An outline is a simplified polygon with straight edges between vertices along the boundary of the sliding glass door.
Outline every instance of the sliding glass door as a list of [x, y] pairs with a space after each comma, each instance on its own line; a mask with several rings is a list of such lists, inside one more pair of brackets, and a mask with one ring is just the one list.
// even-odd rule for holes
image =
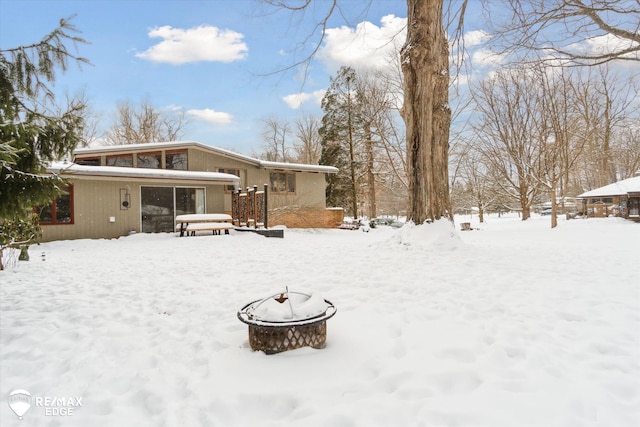
[[187, 214], [205, 213], [205, 188], [164, 187], [141, 187], [141, 216], [142, 232], [149, 233], [166, 232], [170, 232], [174, 231], [174, 221], [176, 215]]

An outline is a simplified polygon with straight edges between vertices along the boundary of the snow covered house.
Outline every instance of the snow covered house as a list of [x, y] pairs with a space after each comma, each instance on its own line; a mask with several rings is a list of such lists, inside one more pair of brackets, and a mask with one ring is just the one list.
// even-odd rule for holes
[[606, 217], [612, 215], [620, 216], [631, 220], [640, 221], [640, 174], [636, 176], [607, 185], [581, 194], [577, 197], [582, 200], [583, 208], [583, 212], [590, 216], [601, 217]]
[[342, 222], [342, 210], [328, 209], [325, 204], [326, 173], [337, 173], [336, 167], [263, 161], [225, 150], [190, 141], [179, 141], [77, 149], [73, 154], [73, 162], [60, 162], [50, 165], [48, 172], [59, 174], [69, 181], [68, 191], [49, 206], [38, 209], [43, 233], [42, 241], [85, 238], [113, 238], [135, 232], [169, 232], [175, 229], [175, 216], [184, 213], [231, 213], [231, 192], [238, 188], [268, 185], [269, 226], [282, 225], [290, 227], [334, 227]]

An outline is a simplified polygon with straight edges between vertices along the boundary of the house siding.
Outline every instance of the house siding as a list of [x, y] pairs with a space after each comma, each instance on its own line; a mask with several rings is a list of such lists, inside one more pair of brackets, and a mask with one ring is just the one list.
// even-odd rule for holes
[[[242, 189], [256, 185], [262, 190], [264, 184], [270, 184], [270, 169], [261, 169], [256, 166], [240, 160], [202, 151], [198, 149], [189, 149], [188, 156], [188, 166], [190, 171], [200, 171], [217, 172], [221, 169], [239, 169]], [[290, 171], [296, 175], [296, 191], [292, 194], [281, 194], [273, 192], [269, 193], [269, 209], [275, 209], [292, 205], [309, 208], [325, 208], [325, 197], [326, 181], [324, 173]], [[224, 210], [228, 213], [231, 209], [230, 196], [224, 200]]]
[[[92, 177], [91, 179], [76, 179], [72, 178], [68, 181], [73, 187], [73, 204], [74, 220], [72, 224], [42, 225], [43, 234], [42, 241], [64, 240], [84, 238], [115, 238], [127, 235], [133, 232], [141, 232], [141, 213], [140, 208], [141, 186], [205, 188], [206, 205], [205, 209], [207, 213], [225, 213], [225, 196], [220, 185], [212, 185], [190, 181], [150, 179], [144, 180], [122, 180]], [[130, 208], [121, 210], [120, 203], [120, 189], [126, 189], [129, 195]], [[115, 218], [114, 222], [109, 221], [111, 217]]]

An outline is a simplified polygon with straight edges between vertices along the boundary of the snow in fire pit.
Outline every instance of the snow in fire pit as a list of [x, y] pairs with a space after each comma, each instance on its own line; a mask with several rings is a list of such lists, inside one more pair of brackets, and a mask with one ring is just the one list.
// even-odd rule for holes
[[296, 320], [303, 320], [324, 314], [330, 305], [317, 293], [309, 294], [311, 295], [295, 292], [289, 292], [270, 297], [254, 304], [251, 314], [252, 318], [263, 321], [278, 322]]

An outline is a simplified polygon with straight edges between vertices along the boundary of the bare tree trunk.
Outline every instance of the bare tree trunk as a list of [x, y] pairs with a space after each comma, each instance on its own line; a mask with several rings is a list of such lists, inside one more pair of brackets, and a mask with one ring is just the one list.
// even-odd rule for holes
[[448, 177], [448, 143], [451, 114], [448, 104], [448, 85], [449, 81], [448, 44], [442, 23], [443, 13], [443, 0], [407, 0], [408, 10], [408, 18], [407, 39], [401, 51], [402, 69], [405, 79], [403, 115], [406, 126], [407, 159], [409, 174], [409, 205], [408, 220], [421, 225], [426, 219], [435, 220], [445, 217], [451, 218]]
[[549, 195], [551, 202], [551, 228], [553, 228], [557, 227], [558, 223], [557, 222], [558, 207], [557, 202], [556, 191], [555, 187], [554, 187], [549, 190]]
[[[358, 218], [357, 201], [356, 167], [353, 132], [352, 114], [351, 97], [351, 93], [347, 93], [348, 111], [348, 131], [350, 162], [351, 185], [352, 197], [352, 207], [354, 216], [354, 220]], [[349, 78], [347, 78], [347, 82], [349, 85]]]
[[604, 94], [605, 99], [604, 122], [603, 149], [602, 166], [601, 164], [603, 181], [601, 181], [603, 186], [613, 182], [617, 181], [615, 170], [612, 160], [611, 143], [612, 128], [611, 107], [612, 102], [608, 93]]
[[365, 143], [367, 158], [367, 174], [369, 198], [369, 210], [368, 214], [370, 219], [375, 218], [377, 210], [376, 201], [376, 191], [374, 171], [374, 161], [373, 144], [370, 125], [366, 125], [365, 130]]

